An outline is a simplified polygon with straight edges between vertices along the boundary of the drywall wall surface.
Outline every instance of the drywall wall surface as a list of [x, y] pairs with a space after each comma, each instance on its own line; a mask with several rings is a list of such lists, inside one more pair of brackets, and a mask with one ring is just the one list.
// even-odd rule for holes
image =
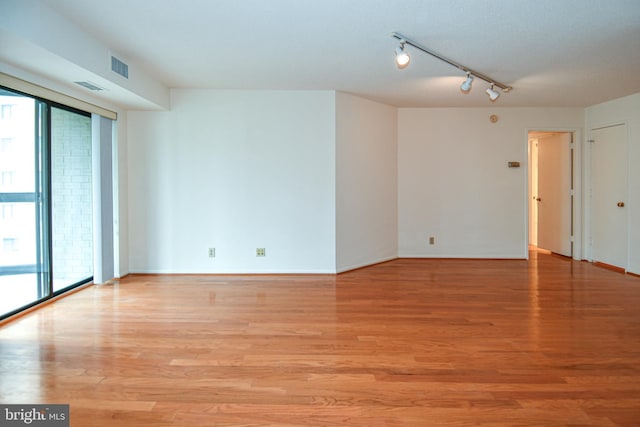
[[343, 93], [336, 93], [336, 242], [337, 268], [339, 272], [395, 258], [397, 254], [397, 108]]
[[[526, 258], [528, 235], [527, 130], [532, 129], [581, 129], [584, 121], [583, 109], [573, 108], [429, 108], [425, 109], [400, 109], [398, 123], [398, 221], [399, 257]], [[508, 168], [508, 162], [520, 162], [520, 168]]]
[[[128, 112], [129, 166], [129, 213], [130, 271], [135, 272], [181, 273], [334, 273], [335, 267], [335, 93], [331, 91], [250, 91], [172, 90], [171, 111], [161, 112]], [[255, 256], [258, 248], [265, 248], [265, 256]], [[215, 257], [209, 257], [209, 248], [215, 248]]]

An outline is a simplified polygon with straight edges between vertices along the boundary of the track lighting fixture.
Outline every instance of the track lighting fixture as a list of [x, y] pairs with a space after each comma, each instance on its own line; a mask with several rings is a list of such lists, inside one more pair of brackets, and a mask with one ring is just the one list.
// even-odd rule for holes
[[396, 62], [398, 69], [402, 69], [406, 68], [409, 64], [411, 59], [408, 53], [404, 51], [405, 45], [405, 40], [401, 39], [400, 44], [395, 50], [396, 54]]
[[395, 49], [396, 57], [396, 63], [399, 69], [406, 68], [409, 64], [410, 60], [410, 56], [405, 50], [405, 45], [409, 45], [415, 48], [455, 67], [467, 74], [467, 78], [459, 88], [464, 93], [470, 92], [474, 77], [478, 78], [485, 81], [491, 85], [486, 91], [491, 101], [495, 101], [501, 94], [494, 89], [494, 86], [502, 90], [502, 92], [507, 93], [512, 89], [512, 87], [495, 80], [490, 77], [443, 56], [398, 33], [393, 32], [391, 36], [399, 40], [401, 44]]
[[473, 81], [473, 77], [471, 73], [467, 72], [467, 77], [465, 81], [461, 84], [460, 89], [462, 92], [466, 94], [470, 92]]
[[490, 87], [486, 89], [486, 93], [487, 93], [491, 101], [495, 101], [500, 95], [497, 91], [494, 90], [494, 85], [493, 82]]

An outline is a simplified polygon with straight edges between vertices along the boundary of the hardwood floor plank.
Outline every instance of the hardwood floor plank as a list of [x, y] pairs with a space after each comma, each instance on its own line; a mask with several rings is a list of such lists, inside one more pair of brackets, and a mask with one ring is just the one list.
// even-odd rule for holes
[[110, 285], [89, 287], [0, 326], [0, 403], [70, 403], [72, 426], [214, 426], [485, 426], [640, 426], [640, 278], [533, 251], [530, 260], [468, 260], [400, 259], [338, 275], [133, 275]]

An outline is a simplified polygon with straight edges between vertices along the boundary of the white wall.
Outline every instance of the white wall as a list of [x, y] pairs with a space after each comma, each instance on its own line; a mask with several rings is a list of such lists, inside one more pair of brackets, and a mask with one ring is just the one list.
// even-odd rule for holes
[[[135, 272], [181, 273], [263, 273], [276, 272], [335, 273], [335, 93], [331, 91], [244, 91], [173, 90], [171, 96], [171, 110], [166, 112], [128, 112], [129, 167], [129, 213], [130, 271]], [[266, 257], [256, 257], [256, 248], [266, 248]], [[216, 247], [216, 258], [208, 258], [208, 247]]]
[[[526, 258], [528, 232], [527, 133], [528, 129], [561, 130], [581, 129], [584, 123], [583, 108], [430, 108], [426, 109], [400, 109], [398, 123], [399, 146], [398, 163], [399, 257]], [[518, 169], [506, 167], [508, 161], [519, 161], [522, 166]], [[499, 118], [498, 123], [491, 123], [489, 117], [495, 113]], [[429, 236], [435, 237], [435, 245], [428, 245]]]
[[342, 93], [336, 93], [336, 263], [338, 272], [352, 269], [397, 257], [397, 108]]
[[[627, 205], [629, 210], [629, 245], [628, 250], [629, 260], [627, 270], [633, 273], [640, 274], [640, 169], [637, 165], [640, 165], [640, 93], [600, 104], [587, 108], [585, 116], [587, 140], [591, 129], [613, 124], [626, 123], [628, 131], [629, 165], [629, 177], [628, 186], [629, 192]], [[590, 158], [587, 151], [586, 161], [589, 162]]]

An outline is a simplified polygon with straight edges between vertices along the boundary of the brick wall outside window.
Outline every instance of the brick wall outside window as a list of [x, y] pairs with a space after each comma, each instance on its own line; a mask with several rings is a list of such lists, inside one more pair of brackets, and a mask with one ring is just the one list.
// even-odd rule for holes
[[62, 288], [92, 275], [93, 267], [92, 242], [93, 238], [92, 223], [92, 171], [91, 138], [91, 119], [87, 117], [62, 110], [52, 109], [52, 216], [54, 283], [54, 289]]

